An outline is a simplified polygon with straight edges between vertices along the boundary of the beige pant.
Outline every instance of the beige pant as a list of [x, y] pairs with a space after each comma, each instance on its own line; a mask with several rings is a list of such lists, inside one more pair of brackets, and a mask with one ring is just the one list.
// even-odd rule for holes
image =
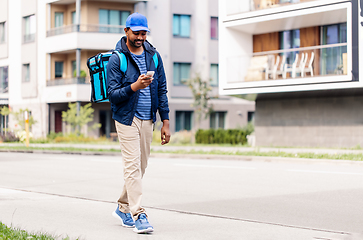
[[141, 120], [135, 117], [134, 118], [131, 126], [124, 125], [116, 121], [115, 123], [121, 148], [122, 157], [124, 166], [124, 184], [122, 193], [118, 201], [120, 211], [126, 213], [130, 212], [136, 219], [140, 213], [145, 213], [145, 209], [141, 207], [142, 191], [142, 179], [146, 169], [150, 152], [150, 147], [152, 140], [153, 127], [152, 120]]

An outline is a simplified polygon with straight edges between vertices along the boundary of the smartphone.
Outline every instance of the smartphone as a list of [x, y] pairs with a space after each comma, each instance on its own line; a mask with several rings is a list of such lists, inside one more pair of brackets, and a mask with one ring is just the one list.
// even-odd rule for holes
[[146, 75], [152, 77], [153, 77], [154, 73], [154, 71], [147, 71]]

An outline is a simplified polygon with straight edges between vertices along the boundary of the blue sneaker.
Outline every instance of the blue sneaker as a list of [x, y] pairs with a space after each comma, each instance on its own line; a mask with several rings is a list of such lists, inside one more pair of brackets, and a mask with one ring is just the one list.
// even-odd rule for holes
[[136, 221], [135, 220], [135, 225], [134, 232], [139, 233], [150, 233], [154, 231], [153, 227], [152, 227], [148, 221], [148, 220], [145, 214], [143, 213], [141, 213]]
[[111, 214], [116, 218], [121, 220], [121, 222], [122, 226], [131, 228], [135, 226], [135, 223], [130, 213], [124, 213], [119, 210], [119, 207], [117, 207], [117, 209]]

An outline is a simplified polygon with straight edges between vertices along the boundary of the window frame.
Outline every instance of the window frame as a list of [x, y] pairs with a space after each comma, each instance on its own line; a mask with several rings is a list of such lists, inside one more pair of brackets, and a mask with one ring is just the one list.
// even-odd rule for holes
[[[210, 26], [210, 38], [213, 40], [218, 40], [219, 34], [218, 17], [211, 16], [213, 17], [211, 17]], [[213, 37], [213, 27], [212, 29], [213, 25], [212, 27], [213, 23], [213, 19], [216, 19], [216, 24], [215, 29], [216, 33], [215, 33], [216, 35], [217, 36]]]
[[[191, 63], [181, 62], [174, 62], [173, 65], [173, 86], [185, 86], [185, 83], [183, 83], [182, 67], [185, 66], [183, 67], [189, 66], [189, 74], [188, 79], [184, 79], [187, 80], [191, 78], [191, 71], [192, 65]], [[179, 72], [177, 79], [178, 77], [178, 81], [177, 83], [175, 79], [176, 71], [175, 66], [177, 65], [178, 67], [178, 74]]]
[[[187, 14], [173, 14], [173, 19], [172, 26], [173, 30], [172, 28], [173, 37], [180, 38], [191, 38], [191, 15]], [[188, 36], [184, 35], [182, 35], [182, 17], [188, 17], [189, 21], [189, 23]], [[177, 23], [174, 22], [177, 17], [178, 21]], [[175, 29], [176, 26], [179, 29]], [[176, 32], [175, 30], [177, 30], [177, 34]]]
[[[192, 111], [180, 111], [176, 110], [175, 113], [175, 132], [184, 131], [184, 130], [189, 131], [191, 131], [193, 128], [193, 120], [194, 112]], [[186, 113], [190, 116], [189, 121], [190, 129], [186, 129], [186, 120], [185, 122], [187, 115], [186, 117]], [[181, 122], [182, 123], [178, 124], [177, 120], [178, 122], [179, 119]], [[178, 127], [180, 124], [180, 129], [178, 129]]]
[[[7, 93], [8, 91], [9, 81], [8, 77], [9, 79], [8, 69], [10, 68], [7, 66], [1, 66], [0, 69], [0, 93]], [[5, 70], [6, 68], [6, 72]]]
[[[213, 87], [218, 87], [219, 85], [219, 64], [211, 63], [210, 66], [210, 85]], [[217, 70], [216, 83], [216, 85], [213, 81], [212, 74], [212, 67], [215, 66], [216, 66]]]
[[[209, 117], [209, 125], [210, 129], [225, 129], [226, 118], [227, 112], [225, 111], [215, 111], [211, 113]], [[221, 128], [220, 123], [220, 119], [223, 118], [223, 125]], [[215, 122], [212, 122], [213, 121]]]
[[6, 30], [7, 26], [6, 21], [2, 21], [4, 22], [0, 22], [0, 30], [2, 29], [2, 31], [0, 31], [0, 40], [0, 44], [4, 44], [7, 43], [7, 37]]
[[32, 15], [24, 16], [23, 19], [23, 43], [28, 43], [35, 42], [36, 30], [36, 18], [35, 14], [30, 14]]
[[[64, 61], [55, 61], [54, 64], [54, 77], [55, 79], [59, 79], [63, 78], [64, 70]], [[57, 64], [62, 64], [62, 72], [60, 76], [57, 76]], [[72, 74], [73, 76], [73, 73]]]
[[26, 83], [30, 82], [30, 63], [23, 63], [22, 66], [22, 83]]

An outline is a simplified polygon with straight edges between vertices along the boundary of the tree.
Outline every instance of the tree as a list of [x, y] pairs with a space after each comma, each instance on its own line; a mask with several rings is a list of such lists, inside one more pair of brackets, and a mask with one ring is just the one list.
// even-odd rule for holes
[[[28, 108], [24, 109], [19, 109], [19, 111], [15, 112], [13, 112], [13, 114], [21, 129], [24, 130], [25, 128], [25, 121], [24, 112], [27, 111], [28, 113], [30, 112]], [[35, 121], [32, 115], [29, 115], [29, 127], [31, 130], [32, 125], [38, 122], [36, 120]]]
[[210, 97], [210, 93], [212, 89], [209, 83], [209, 81], [211, 80], [207, 81], [202, 80], [199, 74], [197, 74], [194, 78], [187, 80], [186, 84], [191, 90], [193, 95], [194, 101], [192, 105], [193, 108], [194, 106], [197, 121], [199, 122], [203, 116], [203, 114], [206, 119], [213, 110], [213, 106], [209, 103]]
[[[80, 107], [79, 112], [78, 114], [77, 111], [77, 104], [75, 103], [69, 103], [68, 105], [69, 109], [67, 111], [63, 111], [62, 114], [62, 120], [64, 121], [71, 126], [72, 130], [78, 134], [80, 133], [80, 128], [87, 124], [87, 123], [92, 121], [94, 116], [93, 117], [94, 109], [90, 106], [93, 104], [89, 103]], [[97, 123], [96, 123], [91, 127], [93, 128], [97, 128], [101, 127], [101, 124]]]

